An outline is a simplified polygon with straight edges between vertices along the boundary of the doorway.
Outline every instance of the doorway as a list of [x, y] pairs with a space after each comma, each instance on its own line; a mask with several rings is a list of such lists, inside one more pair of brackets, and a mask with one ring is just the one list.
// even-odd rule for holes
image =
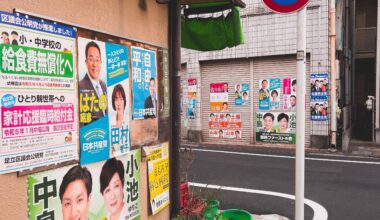
[[375, 59], [371, 58], [369, 59], [356, 59], [355, 64], [354, 97], [355, 109], [355, 113], [354, 130], [353, 135], [354, 139], [365, 141], [372, 141], [373, 133], [372, 111], [367, 110], [365, 103], [369, 95], [375, 96], [376, 86]]

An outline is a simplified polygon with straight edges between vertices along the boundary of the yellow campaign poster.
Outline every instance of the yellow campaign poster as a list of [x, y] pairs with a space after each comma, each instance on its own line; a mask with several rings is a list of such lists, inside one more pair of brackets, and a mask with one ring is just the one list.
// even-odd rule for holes
[[170, 204], [169, 189], [169, 158], [167, 153], [168, 147], [168, 143], [164, 143], [159, 147], [155, 147], [150, 153], [148, 157], [150, 159], [148, 162], [148, 178], [149, 182], [150, 202], [153, 215], [154, 215], [166, 207]]

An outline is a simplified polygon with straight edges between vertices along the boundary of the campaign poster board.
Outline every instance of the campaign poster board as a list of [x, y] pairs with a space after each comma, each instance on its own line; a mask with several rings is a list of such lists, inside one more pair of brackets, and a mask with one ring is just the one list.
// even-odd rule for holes
[[159, 145], [152, 146], [148, 147], [144, 147], [144, 151], [148, 152], [147, 153], [148, 163], [148, 178], [150, 205], [153, 215], [158, 213], [170, 204], [170, 194], [169, 180], [170, 182], [169, 173], [169, 145], [167, 142]]
[[256, 141], [261, 142], [281, 143], [288, 144], [295, 144], [296, 138], [296, 112], [258, 112], [255, 114], [256, 136]]
[[237, 113], [210, 113], [209, 118], [209, 137], [219, 138], [236, 139], [241, 139], [241, 138], [242, 130], [241, 132], [242, 125], [241, 118], [241, 114]]
[[247, 106], [249, 103], [249, 84], [236, 84], [235, 87], [235, 106]]
[[227, 112], [229, 107], [228, 100], [228, 84], [227, 82], [224, 82], [220, 83], [211, 83], [210, 86], [210, 111], [213, 112]]
[[295, 78], [284, 78], [283, 81], [283, 110], [296, 111], [296, 93], [297, 83]]
[[327, 121], [328, 119], [327, 111], [328, 105], [328, 85], [329, 87], [328, 74], [326, 73], [313, 73], [310, 75], [311, 85], [311, 100], [310, 104], [311, 116], [311, 120], [314, 121]]
[[[139, 219], [141, 214], [141, 199], [140, 190], [141, 186], [140, 177], [140, 171], [141, 151], [138, 149], [130, 152], [118, 158], [112, 158], [108, 160], [90, 164], [85, 166], [77, 164], [30, 175], [27, 178], [28, 210], [29, 219], [63, 219], [64, 214], [66, 219], [82, 216], [82, 219], [94, 220], [105, 219], [110, 219], [110, 215], [119, 214], [120, 219]], [[91, 194], [89, 191], [89, 186], [91, 186]], [[120, 172], [123, 177], [120, 177]]]
[[132, 69], [132, 80], [133, 114], [132, 116], [133, 120], [150, 119], [157, 117], [157, 64], [156, 51], [146, 49], [138, 47], [131, 47], [132, 61], [131, 59]]
[[188, 106], [187, 117], [190, 119], [195, 119], [196, 117], [197, 96], [197, 80], [195, 79], [188, 79], [188, 100]]
[[1, 121], [0, 128], [1, 132], [0, 149], [0, 173], [6, 173], [25, 170], [34, 168], [78, 159], [77, 144], [77, 115], [75, 72], [76, 74], [76, 30], [72, 27], [27, 17], [22, 15], [0, 12], [0, 29], [2, 34], [0, 42], [0, 57], [1, 61], [0, 72], [0, 111]]

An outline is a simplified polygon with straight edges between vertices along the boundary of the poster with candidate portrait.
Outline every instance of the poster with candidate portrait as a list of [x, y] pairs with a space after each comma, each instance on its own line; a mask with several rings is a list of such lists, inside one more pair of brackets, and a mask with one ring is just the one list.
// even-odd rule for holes
[[28, 208], [28, 213], [29, 219], [83, 219], [94, 220], [115, 218], [119, 216], [117, 219], [137, 219], [141, 216], [140, 173], [140, 165], [141, 155], [140, 150], [134, 150], [118, 158], [113, 158], [105, 161], [94, 163], [84, 166], [78, 164], [64, 167], [44, 172], [34, 174], [27, 176]]
[[235, 87], [235, 106], [245, 106], [249, 104], [249, 84], [236, 84]]
[[287, 78], [283, 79], [283, 110], [296, 111], [296, 85], [297, 87], [296, 79], [294, 78]]
[[169, 175], [169, 145], [168, 142], [153, 146], [144, 147], [148, 160], [148, 175], [149, 195], [150, 205], [153, 215], [158, 213], [170, 204], [170, 200]]
[[213, 112], [227, 112], [228, 110], [228, 83], [224, 82], [220, 83], [211, 83], [210, 86], [210, 111]]
[[256, 137], [256, 141], [261, 142], [280, 143], [291, 144], [295, 144], [296, 138], [296, 112], [257, 112], [255, 115]]
[[132, 66], [132, 83], [133, 111], [132, 116], [133, 120], [138, 120], [142, 119], [155, 118], [157, 117], [157, 71], [156, 52], [152, 50], [148, 50], [143, 48], [137, 47], [132, 47], [131, 50], [132, 58], [131, 62]]
[[129, 74], [128, 61], [128, 46], [106, 43], [107, 67], [107, 87], [108, 95], [107, 93], [108, 101], [109, 116], [110, 157], [120, 156], [126, 153], [130, 150], [130, 123], [129, 125], [130, 112], [129, 108], [130, 104]]
[[76, 31], [73, 27], [27, 17], [22, 15], [0, 12], [0, 31], [1, 35], [0, 44], [0, 57], [1, 61], [0, 72], [0, 133], [0, 173], [7, 173], [31, 169], [37, 167], [78, 159], [77, 144], [77, 113], [76, 96], [77, 92], [75, 80], [76, 64]]
[[195, 119], [196, 117], [197, 96], [197, 80], [195, 79], [188, 79], [188, 87], [187, 85], [188, 91], [188, 98], [187, 96], [188, 102], [187, 101], [188, 106], [187, 117], [190, 119]]
[[209, 136], [211, 137], [220, 138], [237, 139], [241, 139], [241, 131], [242, 125], [241, 118], [241, 114], [235, 113], [210, 113], [209, 118]]
[[327, 121], [328, 119], [327, 113], [328, 101], [328, 74], [326, 73], [312, 73], [310, 77], [311, 83], [311, 100], [310, 104], [311, 112], [311, 120], [314, 121]]
[[107, 74], [108, 70], [107, 63], [108, 62], [107, 57], [106, 45], [104, 42], [78, 37], [78, 60], [79, 90], [79, 100], [80, 150], [80, 164], [87, 164], [108, 159], [110, 154], [109, 145], [109, 127], [107, 85]]
[[270, 110], [280, 110], [281, 106], [280, 95], [281, 97], [281, 79], [277, 79], [271, 79], [269, 80], [269, 84], [270, 104]]

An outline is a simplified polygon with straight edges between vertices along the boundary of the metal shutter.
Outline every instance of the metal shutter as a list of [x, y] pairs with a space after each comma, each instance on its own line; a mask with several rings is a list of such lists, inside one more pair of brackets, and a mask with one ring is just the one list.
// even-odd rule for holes
[[[201, 117], [202, 141], [205, 143], [221, 144], [246, 145], [250, 144], [252, 123], [251, 118], [250, 103], [246, 106], [235, 106], [235, 97], [234, 93], [236, 84], [249, 83], [250, 85], [250, 64], [248, 59], [235, 59], [233, 60], [228, 60], [208, 61], [200, 63], [201, 75]], [[228, 99], [229, 105], [229, 109], [228, 113], [240, 113], [242, 125], [241, 132], [242, 132], [241, 139], [213, 138], [209, 136], [209, 124], [208, 126], [210, 110], [210, 83], [227, 82], [229, 94]], [[250, 90], [250, 101], [252, 96]]]

